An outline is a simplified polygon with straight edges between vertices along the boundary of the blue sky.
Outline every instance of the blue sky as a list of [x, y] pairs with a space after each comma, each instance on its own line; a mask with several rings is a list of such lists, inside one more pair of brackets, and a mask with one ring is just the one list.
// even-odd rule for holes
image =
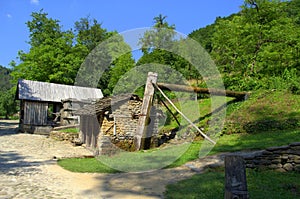
[[64, 30], [72, 28], [75, 22], [84, 17], [89, 16], [96, 19], [109, 31], [115, 30], [121, 32], [137, 28], [150, 27], [153, 25], [153, 17], [162, 14], [166, 16], [169, 24], [174, 24], [177, 31], [184, 34], [188, 34], [195, 30], [210, 24], [219, 16], [223, 17], [238, 12], [244, 0], [177, 0], [94, 0], [0, 0], [0, 21], [1, 25], [0, 36], [0, 65], [7, 67], [12, 60], [17, 60], [18, 51], [21, 50], [28, 52], [29, 48], [28, 44], [25, 42], [29, 40], [29, 32], [25, 23], [31, 19], [31, 13], [43, 9], [52, 18], [59, 20]]

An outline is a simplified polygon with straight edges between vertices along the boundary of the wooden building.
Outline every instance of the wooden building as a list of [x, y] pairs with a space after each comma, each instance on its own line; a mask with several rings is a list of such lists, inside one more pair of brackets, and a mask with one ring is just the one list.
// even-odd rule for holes
[[[19, 80], [18, 82], [16, 94], [16, 99], [20, 101], [20, 130], [24, 132], [35, 133], [49, 133], [54, 125], [56, 125], [53, 120], [59, 116], [63, 111], [69, 111], [73, 108], [69, 106], [63, 110], [64, 107], [62, 102], [66, 102], [71, 103], [72, 100], [77, 103], [77, 109], [85, 103], [89, 103], [93, 100], [98, 99], [104, 97], [100, 89], [83, 87], [66, 85], [42, 82], [27, 80]], [[57, 121], [58, 125], [61, 122]]]

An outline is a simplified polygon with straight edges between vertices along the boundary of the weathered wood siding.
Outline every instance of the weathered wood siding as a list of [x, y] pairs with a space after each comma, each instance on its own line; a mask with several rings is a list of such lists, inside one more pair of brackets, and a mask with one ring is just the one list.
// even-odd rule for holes
[[38, 102], [25, 101], [24, 104], [24, 124], [27, 124], [41, 126], [47, 125], [47, 117], [48, 107], [48, 103]]
[[80, 120], [80, 129], [82, 133], [82, 142], [88, 147], [93, 149], [97, 148], [97, 142], [98, 136], [100, 132], [100, 126], [96, 116], [82, 116]]

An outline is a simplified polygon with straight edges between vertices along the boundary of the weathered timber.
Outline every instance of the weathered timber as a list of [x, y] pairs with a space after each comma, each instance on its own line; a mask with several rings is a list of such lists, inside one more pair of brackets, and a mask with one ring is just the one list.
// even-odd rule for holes
[[198, 93], [215, 95], [219, 96], [223, 96], [232, 97], [243, 100], [243, 99], [247, 99], [249, 97], [250, 93], [246, 92], [239, 92], [228, 90], [217, 89], [209, 88], [211, 89], [206, 88], [202, 88], [193, 86], [179, 85], [175, 84], [157, 83], [157, 84], [161, 89], [165, 90], [165, 89], [173, 91], [186, 92], [193, 92]]
[[149, 136], [145, 136], [147, 132], [147, 126], [149, 122], [151, 106], [152, 106], [153, 98], [155, 89], [154, 88], [153, 83], [157, 83], [157, 73], [149, 72], [145, 88], [142, 107], [141, 108], [141, 113], [138, 122], [136, 133], [134, 139], [135, 150], [140, 150], [149, 140]]
[[191, 120], [187, 118], [188, 117], [184, 115], [174, 104], [165, 94], [159, 87], [157, 84], [153, 83], [153, 84], [155, 87], [163, 96], [173, 107], [181, 116], [182, 114], [182, 117], [192, 125], [201, 135], [201, 136], [209, 141], [213, 144], [215, 145], [217, 143], [209, 137], [200, 130]]
[[247, 187], [246, 174], [245, 165], [243, 157], [235, 155], [227, 155], [229, 156], [225, 156], [225, 193], [224, 198], [227, 199], [249, 199], [249, 197]]

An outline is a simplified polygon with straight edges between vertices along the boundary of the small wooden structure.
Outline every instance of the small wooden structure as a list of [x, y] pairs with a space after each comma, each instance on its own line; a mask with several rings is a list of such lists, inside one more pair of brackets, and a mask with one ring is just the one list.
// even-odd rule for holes
[[90, 101], [94, 99], [98, 99], [104, 97], [100, 89], [66, 85], [50, 83], [27, 80], [22, 80], [22, 79], [18, 81], [16, 96], [16, 100], [20, 100], [20, 130], [24, 132], [43, 134], [48, 134], [52, 129], [54, 125], [53, 121], [63, 109], [62, 100], [67, 99], [76, 99], [76, 101]]
[[[82, 142], [88, 148], [94, 151], [98, 155], [110, 155], [121, 149], [128, 151], [135, 151], [134, 138], [139, 119], [142, 115], [141, 112], [142, 102], [137, 95], [127, 94], [120, 95], [111, 97], [106, 97], [96, 101], [96, 103], [84, 106], [82, 109], [75, 111], [75, 115], [80, 115], [80, 138]], [[158, 132], [158, 122], [155, 118], [154, 108], [151, 112], [152, 116], [152, 122], [151, 122], [153, 131]], [[154, 148], [158, 143], [155, 136], [152, 136], [151, 144]], [[155, 125], [157, 128], [154, 129]]]

